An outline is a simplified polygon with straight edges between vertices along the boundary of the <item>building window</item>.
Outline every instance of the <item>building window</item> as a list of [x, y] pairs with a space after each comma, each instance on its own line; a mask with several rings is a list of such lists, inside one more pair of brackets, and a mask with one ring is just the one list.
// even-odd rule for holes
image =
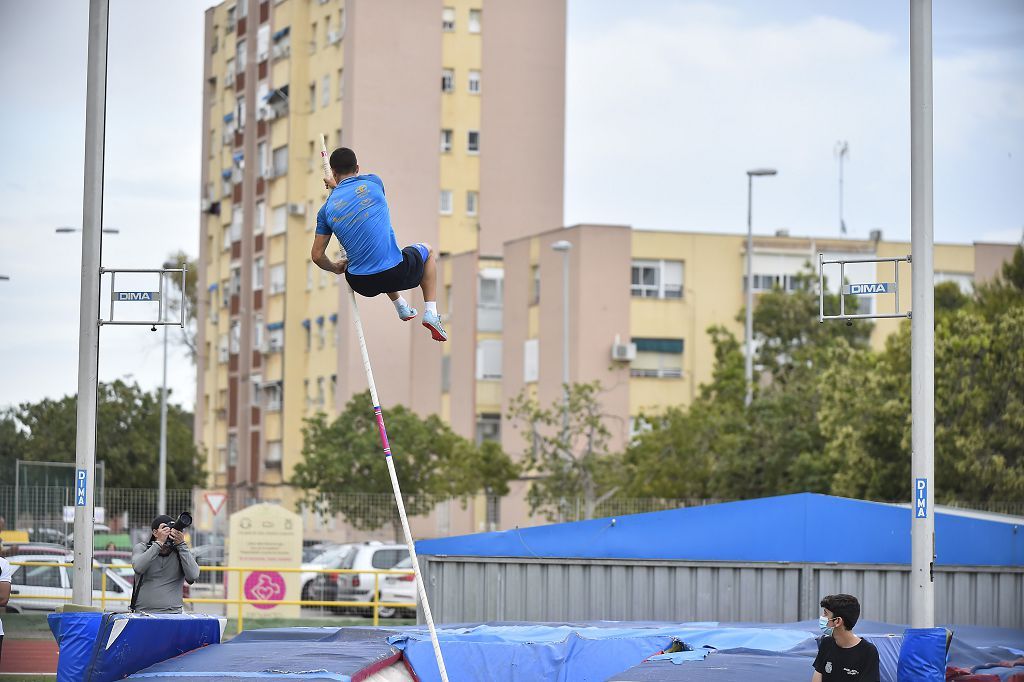
[[486, 441], [493, 441], [500, 442], [501, 436], [501, 415], [496, 413], [483, 413], [478, 415], [476, 427], [476, 443], [480, 444]]
[[225, 473], [227, 470], [227, 461], [228, 457], [227, 452], [227, 448], [223, 446], [219, 446], [217, 449], [217, 469], [218, 473]]
[[268, 147], [266, 141], [262, 142], [259, 142], [257, 148], [257, 175], [260, 177], [265, 177], [268, 169]]
[[[340, 101], [343, 96], [343, 80], [344, 72], [342, 67], [337, 70], [337, 88], [336, 99]], [[340, 147], [340, 136], [339, 134], [337, 143]]]
[[273, 150], [272, 157], [273, 170], [272, 177], [279, 177], [286, 174], [288, 170], [288, 145], [284, 145]]
[[451, 151], [453, 142], [453, 131], [450, 129], [442, 129], [440, 139], [440, 150], [443, 154]]
[[650, 260], [634, 260], [632, 264], [631, 281], [631, 292], [633, 297], [658, 298], [663, 299], [670, 298], [675, 299], [682, 298], [684, 265], [682, 261]]
[[478, 299], [477, 322], [478, 332], [502, 332], [502, 306], [503, 272], [499, 269], [489, 269], [480, 273], [478, 280]]
[[326, 342], [326, 332], [324, 324], [324, 319], [322, 316], [317, 319], [317, 335], [318, 349], [324, 349]]
[[269, 294], [272, 295], [285, 292], [286, 276], [285, 264], [271, 265], [269, 273]]
[[306, 262], [306, 291], [309, 291], [313, 289], [314, 272], [313, 273], [314, 264], [310, 262]]
[[440, 190], [440, 214], [449, 215], [452, 213], [452, 190]]
[[264, 463], [267, 469], [280, 469], [282, 465], [283, 455], [282, 441], [268, 441]]
[[322, 79], [321, 94], [321, 105], [325, 108], [329, 105], [330, 97], [330, 79], [328, 75], [324, 75]]
[[309, 105], [311, 113], [316, 111], [316, 82], [314, 81], [309, 84]]
[[469, 9], [468, 27], [469, 33], [481, 33], [481, 18], [482, 12], [478, 9]]
[[246, 113], [245, 100], [244, 96], [238, 96], [236, 100], [235, 117], [237, 121], [237, 128], [240, 132], [244, 128], [246, 119]]
[[267, 326], [267, 353], [277, 353], [282, 351], [284, 338], [283, 323], [279, 322]]
[[265, 263], [263, 255], [253, 258], [252, 274], [254, 290], [262, 290], [264, 283], [264, 267]]
[[442, 11], [442, 28], [443, 32], [451, 32], [455, 30], [455, 23], [456, 13], [454, 8], [450, 7], [444, 7]]
[[256, 201], [255, 208], [255, 219], [253, 231], [254, 234], [261, 234], [264, 232], [266, 220], [266, 203], [264, 200]]
[[529, 301], [530, 306], [539, 303], [541, 287], [540, 270], [539, 265], [531, 265], [531, 289]]
[[441, 362], [441, 387], [442, 393], [449, 393], [451, 389], [451, 355], [442, 355]]
[[500, 380], [502, 377], [502, 340], [482, 340], [477, 343], [476, 376], [476, 380]]
[[244, 39], [237, 41], [235, 60], [236, 73], [241, 73], [245, 71], [247, 60], [247, 50], [246, 41]]
[[317, 378], [317, 391], [315, 400], [315, 404], [319, 407], [323, 407], [326, 399], [325, 388], [325, 378], [322, 376]]
[[454, 70], [445, 68], [442, 72], [441, 88], [442, 92], [449, 93], [454, 90]]
[[657, 338], [633, 338], [633, 342], [637, 348], [636, 358], [632, 362], [630, 366], [631, 376], [641, 378], [681, 378], [684, 343], [683, 339]]
[[239, 241], [241, 240], [241, 236], [243, 223], [243, 208], [239, 204], [232, 207], [232, 219], [230, 227], [230, 238], [232, 242]]
[[[265, 328], [262, 314], [256, 314], [253, 319], [253, 350], [262, 351], [265, 343]], [[254, 402], [258, 403], [258, 396], [254, 397]]]
[[478, 212], [478, 204], [479, 196], [477, 191], [469, 190], [466, 196], [466, 214], [469, 216], [476, 216]]
[[480, 135], [479, 131], [473, 130], [469, 130], [467, 136], [467, 151], [472, 154], [479, 153], [479, 149]]
[[240, 327], [241, 329], [240, 321], [237, 319], [231, 322], [229, 332], [229, 354], [238, 354], [240, 349]]
[[271, 235], [283, 234], [287, 228], [287, 205], [282, 205], [273, 208], [272, 216]]
[[302, 322], [304, 331], [305, 347], [305, 351], [308, 352], [312, 349], [312, 336], [311, 325], [310, 321], [307, 319]]
[[316, 39], [318, 30], [317, 22], [312, 22], [311, 27], [310, 33], [311, 39], [309, 45], [309, 51], [311, 55], [316, 51], [317, 47], [317, 43]]
[[265, 384], [263, 390], [266, 411], [271, 412], [276, 411], [280, 411], [282, 407], [283, 391], [283, 387], [282, 382], [278, 381]]
[[480, 74], [480, 70], [470, 70], [468, 80], [468, 91], [473, 94], [479, 94], [481, 90]]
[[229, 467], [234, 467], [237, 465], [238, 455], [238, 449], [237, 434], [228, 434], [227, 457], [227, 463]]
[[218, 362], [222, 364], [228, 362], [229, 356], [229, 345], [228, 334], [221, 334], [218, 339]]
[[259, 26], [257, 34], [257, 61], [261, 62], [267, 59], [269, 55], [270, 32], [270, 28], [269, 24], [263, 24]]
[[523, 362], [524, 375], [523, 380], [528, 383], [538, 381], [539, 369], [539, 340], [535, 338], [533, 339], [527, 339], [524, 343], [524, 364]]

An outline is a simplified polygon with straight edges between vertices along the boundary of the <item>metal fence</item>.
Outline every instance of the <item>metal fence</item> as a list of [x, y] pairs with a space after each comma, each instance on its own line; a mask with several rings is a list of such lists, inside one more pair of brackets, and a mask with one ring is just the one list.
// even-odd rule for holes
[[[909, 623], [910, 566], [890, 565], [662, 561], [640, 560], [430, 556], [420, 555], [421, 570], [433, 616], [439, 622], [536, 621], [561, 622], [596, 620], [631, 620], [789, 622], [817, 618], [821, 595], [843, 592], [858, 595], [863, 606], [862, 618], [893, 623]], [[1012, 567], [935, 566], [937, 623], [1024, 628], [1024, 570]]]
[[[4, 517], [7, 530], [21, 530], [27, 532], [30, 541], [70, 545], [73, 530], [74, 488], [61, 486], [8, 486], [0, 486], [0, 516]], [[105, 488], [96, 492], [97, 519], [100, 542], [113, 542], [117, 549], [129, 549], [135, 540], [132, 536], [148, 530], [152, 520], [157, 514], [158, 491], [154, 489], [125, 489]], [[193, 492], [189, 490], [167, 490], [167, 509], [173, 514], [193, 508]]]

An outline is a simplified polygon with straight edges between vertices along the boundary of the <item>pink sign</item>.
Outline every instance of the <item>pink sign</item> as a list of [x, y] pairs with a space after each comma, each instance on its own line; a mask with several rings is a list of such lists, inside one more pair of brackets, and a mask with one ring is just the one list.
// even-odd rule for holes
[[[244, 593], [247, 599], [260, 600], [284, 600], [286, 588], [283, 576], [276, 572], [256, 571], [247, 576], [244, 586]], [[254, 607], [261, 609], [270, 609], [276, 606], [272, 604], [253, 604]]]

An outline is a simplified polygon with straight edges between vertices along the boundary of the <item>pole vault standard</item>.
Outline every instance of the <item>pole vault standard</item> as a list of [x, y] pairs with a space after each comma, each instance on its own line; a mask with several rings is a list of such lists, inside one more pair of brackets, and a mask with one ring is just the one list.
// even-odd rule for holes
[[[433, 647], [442, 682], [448, 682], [448, 678], [417, 557], [414, 544], [388, 439], [381, 406], [378, 398], [358, 307], [354, 291], [349, 289], [354, 322], [377, 424], [397, 506], [399, 513], [415, 576], [420, 601], [429, 630]], [[325, 178], [332, 178], [327, 152], [325, 137], [321, 135], [321, 152], [323, 168]]]

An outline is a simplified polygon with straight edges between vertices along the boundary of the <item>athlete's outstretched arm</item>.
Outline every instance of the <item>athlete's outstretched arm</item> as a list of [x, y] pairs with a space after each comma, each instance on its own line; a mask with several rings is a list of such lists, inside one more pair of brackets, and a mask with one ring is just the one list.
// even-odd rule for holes
[[341, 274], [345, 272], [347, 265], [347, 259], [343, 259], [337, 262], [331, 261], [326, 254], [326, 250], [332, 235], [316, 234], [311, 251], [311, 259], [317, 266], [326, 271]]

